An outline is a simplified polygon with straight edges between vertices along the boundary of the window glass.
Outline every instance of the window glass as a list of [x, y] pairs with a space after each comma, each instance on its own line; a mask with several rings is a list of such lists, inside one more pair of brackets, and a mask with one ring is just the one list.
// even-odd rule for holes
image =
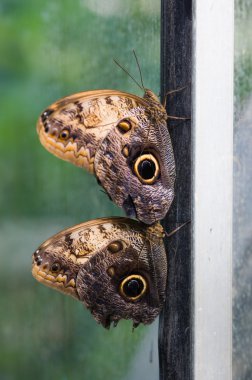
[[251, 327], [252, 321], [252, 209], [252, 180], [251, 176], [252, 160], [252, 49], [252, 4], [251, 0], [236, 0], [235, 19], [235, 118], [234, 141], [234, 244], [233, 267], [233, 379], [238, 380], [247, 380], [252, 378], [252, 345], [251, 347], [252, 335]]
[[103, 88], [116, 89], [143, 95], [130, 77], [112, 62], [115, 57], [139, 81], [139, 73], [132, 52], [134, 48], [140, 61], [145, 86], [159, 93], [160, 5], [158, 0], [105, 0], [62, 0], [2, 0], [0, 4], [0, 99], [0, 164], [1, 182], [0, 211], [1, 215], [0, 234], [1, 249], [0, 262], [0, 283], [2, 291], [0, 297], [0, 379], [105, 379], [139, 379], [141, 374], [152, 380], [157, 376], [158, 362], [156, 352], [156, 338], [157, 323], [150, 327], [139, 327], [132, 334], [132, 323], [121, 321], [117, 328], [106, 331], [94, 321], [89, 311], [76, 301], [41, 285], [31, 277], [31, 255], [39, 244], [63, 228], [95, 218], [123, 214], [108, 198], [97, 184], [95, 178], [86, 172], [50, 154], [40, 145], [35, 128], [37, 119], [42, 110], [59, 98], [75, 92]]

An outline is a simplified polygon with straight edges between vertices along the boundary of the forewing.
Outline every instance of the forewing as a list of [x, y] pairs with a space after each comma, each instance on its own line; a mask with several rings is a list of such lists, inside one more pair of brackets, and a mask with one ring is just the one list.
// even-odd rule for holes
[[[130, 110], [142, 107], [146, 104], [145, 100], [134, 95], [118, 91], [110, 90], [97, 90], [78, 93], [61, 99], [54, 103], [45, 110], [40, 117], [37, 124], [37, 130], [42, 144], [45, 148], [58, 157], [71, 162], [76, 165], [83, 167], [92, 172], [93, 170], [93, 160], [97, 148], [106, 135], [122, 118], [127, 117]], [[66, 133], [62, 139], [62, 131]], [[68, 137], [65, 138], [67, 132]]]

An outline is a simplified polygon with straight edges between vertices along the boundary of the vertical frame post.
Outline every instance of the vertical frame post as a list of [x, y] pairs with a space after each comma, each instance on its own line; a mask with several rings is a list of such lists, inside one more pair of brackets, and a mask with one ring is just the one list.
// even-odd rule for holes
[[[170, 120], [169, 127], [173, 143], [177, 169], [176, 196], [172, 207], [165, 221], [166, 230], [170, 230], [178, 225], [190, 219], [190, 198], [192, 202], [192, 226], [193, 236], [192, 243], [193, 253], [191, 253], [190, 234], [190, 226], [185, 227], [167, 241], [168, 266], [168, 278], [166, 304], [160, 319], [159, 337], [160, 379], [187, 380], [230, 380], [232, 376], [232, 243], [232, 197], [233, 111], [233, 65], [234, 3], [229, 0], [221, 0], [214, 2], [205, 2], [195, 0], [193, 12], [193, 75], [191, 69], [192, 26], [191, 22], [192, 8], [190, 0], [162, 0], [161, 76], [162, 96], [168, 90], [186, 85], [193, 78], [193, 97], [192, 186], [193, 192], [191, 197], [191, 146], [190, 127], [186, 121], [176, 126]], [[191, 106], [190, 91], [182, 94], [177, 93], [168, 103], [168, 114], [180, 116], [188, 116]]]
[[234, 5], [232, 0], [221, 0], [209, 2], [196, 0], [194, 7], [194, 39], [193, 118], [194, 122], [193, 137], [194, 166], [193, 216], [194, 236], [193, 240], [194, 262], [194, 380], [231, 380], [232, 376], [231, 366], [232, 362], [232, 212], [233, 205], [232, 194], [233, 174], [232, 170], [233, 152], [233, 65]]
[[[160, 316], [159, 337], [160, 380], [192, 380], [191, 329], [192, 324], [191, 307], [191, 227], [189, 223], [166, 241], [168, 260], [168, 275], [166, 301], [163, 311]], [[190, 0], [162, 0], [161, 31], [161, 94], [163, 99], [167, 91], [177, 90], [182, 87], [187, 86], [183, 89], [167, 97], [167, 114], [182, 117], [190, 117], [191, 111], [191, 72], [192, 20], [192, 5]], [[177, 121], [168, 118], [168, 126], [173, 145], [176, 165], [176, 171], [175, 198], [172, 206], [164, 222], [166, 231], [172, 231], [180, 225], [191, 220], [191, 133], [190, 120]]]

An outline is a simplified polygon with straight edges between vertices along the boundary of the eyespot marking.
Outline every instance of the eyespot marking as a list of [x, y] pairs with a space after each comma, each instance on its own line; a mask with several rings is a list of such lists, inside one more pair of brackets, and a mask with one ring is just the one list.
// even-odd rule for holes
[[130, 121], [126, 120], [124, 120], [120, 121], [117, 125], [117, 129], [118, 128], [120, 132], [124, 134], [131, 130], [132, 127]]
[[55, 262], [56, 263], [53, 263], [51, 267], [51, 271], [54, 273], [56, 273], [60, 271], [61, 267], [59, 263]]
[[123, 241], [118, 240], [116, 241], [114, 241], [109, 244], [107, 248], [109, 252], [113, 254], [116, 253], [121, 252], [119, 251], [123, 250], [124, 246], [122, 242]]
[[125, 145], [122, 151], [122, 154], [125, 155], [123, 156], [127, 158], [129, 155], [129, 149], [127, 145]]
[[69, 130], [67, 129], [63, 129], [60, 133], [59, 135], [60, 139], [65, 140], [67, 140], [69, 138], [70, 134]]
[[142, 275], [134, 274], [129, 276], [128, 276], [122, 280], [119, 289], [120, 294], [127, 300], [130, 301], [135, 301], [142, 297], [146, 292], [147, 290], [147, 283], [145, 279]]
[[152, 184], [156, 181], [159, 176], [160, 172], [160, 169], [159, 164], [156, 158], [152, 154], [148, 153], [144, 153], [136, 159], [136, 160], [133, 167], [134, 174], [135, 173], [140, 181], [145, 184]]

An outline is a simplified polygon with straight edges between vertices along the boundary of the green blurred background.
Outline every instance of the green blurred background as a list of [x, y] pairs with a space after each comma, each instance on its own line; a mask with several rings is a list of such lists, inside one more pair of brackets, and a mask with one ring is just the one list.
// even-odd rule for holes
[[[138, 380], [140, 371], [145, 368], [145, 379], [158, 380], [158, 358], [153, 353], [157, 325], [140, 328], [131, 333], [131, 323], [121, 321], [117, 328], [107, 331], [98, 326], [81, 304], [37, 283], [31, 276], [31, 254], [41, 242], [63, 228], [93, 218], [112, 215], [122, 215], [122, 211], [115, 207], [101, 191], [93, 177], [84, 171], [56, 158], [43, 149], [38, 140], [35, 127], [37, 119], [42, 110], [58, 98], [75, 92], [100, 88], [111, 88], [141, 94], [130, 78], [113, 63], [113, 58], [117, 58], [138, 80], [139, 74], [131, 50], [136, 49], [141, 64], [145, 85], [159, 93], [160, 5], [158, 0], [60, 0], [0, 0], [0, 222], [0, 380], [33, 379], [85, 379]], [[251, 288], [251, 271], [248, 271], [247, 247], [251, 247], [251, 234], [244, 236], [251, 222], [251, 177], [251, 122], [243, 123], [244, 115], [251, 121], [252, 97], [252, 0], [235, 0], [235, 101], [236, 121], [234, 138], [234, 209], [235, 213], [234, 230], [234, 378], [243, 380], [251, 378], [251, 332], [248, 336], [248, 319], [252, 315]]]
[[[1, 177], [0, 212], [0, 374], [0, 380], [25, 379], [126, 379], [127, 375], [132, 379], [139, 379], [132, 369], [137, 358], [139, 343], [152, 331], [152, 327], [139, 328], [132, 333], [132, 323], [120, 322], [117, 328], [107, 331], [97, 324], [81, 304], [37, 283], [31, 276], [31, 255], [40, 243], [61, 229], [92, 218], [123, 214], [101, 191], [93, 177], [82, 170], [49, 154], [39, 143], [35, 127], [37, 119], [43, 109], [60, 97], [79, 91], [102, 88], [111, 88], [141, 94], [130, 78], [112, 62], [115, 57], [139, 80], [139, 74], [132, 53], [134, 48], [139, 58], [146, 87], [152, 88], [155, 92], [159, 93], [160, 13], [159, 0], [107, 0], [103, 2], [96, 0], [0, 0], [0, 173]], [[149, 371], [149, 378], [153, 380], [158, 363], [154, 363], [155, 369]], [[150, 365], [148, 354], [146, 354], [146, 366]], [[152, 351], [152, 344], [148, 345], [147, 352]]]

